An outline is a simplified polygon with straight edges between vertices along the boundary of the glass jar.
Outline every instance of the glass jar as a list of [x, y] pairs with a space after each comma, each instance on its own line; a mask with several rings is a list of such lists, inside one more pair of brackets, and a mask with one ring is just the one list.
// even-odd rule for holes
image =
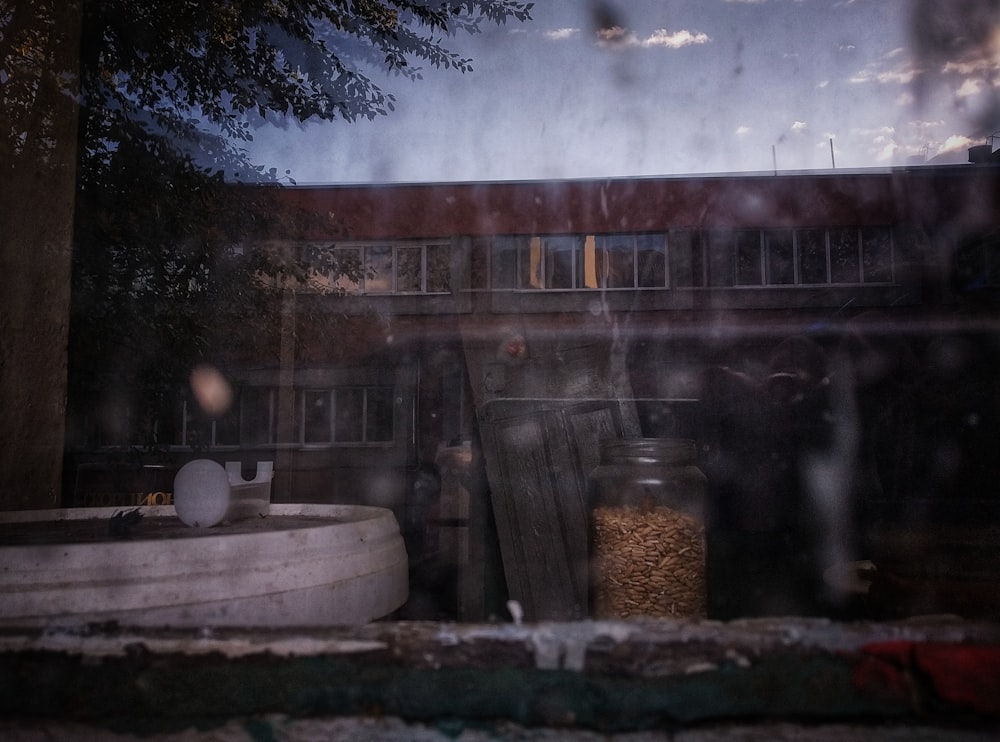
[[706, 615], [705, 540], [706, 477], [696, 466], [696, 448], [693, 440], [640, 438], [601, 441], [599, 466], [589, 475], [588, 494], [590, 565], [590, 607], [593, 618], [622, 618], [633, 616], [700, 618]]

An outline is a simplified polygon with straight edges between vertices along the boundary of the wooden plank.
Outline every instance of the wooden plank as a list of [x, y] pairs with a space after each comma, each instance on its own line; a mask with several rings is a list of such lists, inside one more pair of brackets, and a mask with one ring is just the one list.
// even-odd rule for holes
[[484, 453], [510, 598], [520, 601], [528, 620], [553, 620], [577, 618], [587, 615], [587, 529], [586, 490], [587, 474], [596, 466], [600, 439], [638, 435], [638, 425], [631, 400], [575, 400], [506, 399], [490, 401], [479, 411]]

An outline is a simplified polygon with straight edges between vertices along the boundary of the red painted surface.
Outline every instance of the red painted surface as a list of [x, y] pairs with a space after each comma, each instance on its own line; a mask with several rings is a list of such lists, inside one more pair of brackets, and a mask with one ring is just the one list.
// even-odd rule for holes
[[932, 694], [931, 700], [942, 701], [953, 706], [988, 715], [1000, 715], [1000, 646], [901, 641], [865, 645], [854, 669], [853, 682], [859, 690], [887, 701], [904, 702], [922, 692]]

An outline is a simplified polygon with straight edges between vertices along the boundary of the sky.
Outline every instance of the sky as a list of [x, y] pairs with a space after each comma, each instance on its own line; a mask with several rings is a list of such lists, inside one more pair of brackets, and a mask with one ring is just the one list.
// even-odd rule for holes
[[289, 172], [298, 184], [481, 181], [620, 177], [828, 169], [886, 168], [921, 161], [966, 162], [968, 148], [1000, 129], [1000, 0], [538, 0], [527, 23], [485, 28], [483, 34], [446, 39], [446, 46], [473, 58], [473, 73], [427, 69], [421, 82], [389, 77], [379, 82], [397, 98], [395, 111], [374, 121], [261, 127], [249, 149], [256, 160]]

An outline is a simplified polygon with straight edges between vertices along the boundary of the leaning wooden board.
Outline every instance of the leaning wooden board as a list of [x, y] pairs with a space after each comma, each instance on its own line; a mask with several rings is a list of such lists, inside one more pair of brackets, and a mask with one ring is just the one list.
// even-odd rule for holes
[[598, 463], [600, 440], [641, 435], [633, 400], [593, 399], [544, 400], [540, 399], [506, 399], [489, 401], [478, 410], [485, 460], [510, 598], [519, 601], [528, 620], [553, 620], [581, 618], [587, 614], [587, 523], [585, 501], [587, 475]]

